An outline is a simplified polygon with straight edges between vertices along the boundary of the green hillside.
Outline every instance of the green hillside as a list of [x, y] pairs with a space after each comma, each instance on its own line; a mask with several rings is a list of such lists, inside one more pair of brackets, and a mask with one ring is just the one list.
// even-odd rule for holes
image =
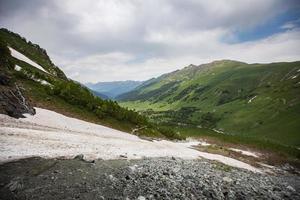
[[[67, 78], [65, 74], [56, 66], [52, 62], [44, 49], [20, 36], [5, 29], [0, 29], [0, 52], [1, 56], [0, 63], [0, 73], [1, 77], [0, 86], [0, 113], [7, 114], [11, 114], [11, 116], [18, 116], [13, 109], [14, 105], [7, 101], [14, 100], [18, 105], [15, 107], [27, 107], [26, 102], [34, 106], [49, 109], [69, 116], [104, 125], [117, 129], [130, 132], [135, 129], [135, 134], [142, 135], [162, 137], [172, 137], [172, 134], [164, 135], [164, 130], [157, 127], [148, 122], [146, 117], [140, 115], [136, 112], [120, 107], [116, 101], [104, 100], [96, 96], [87, 88], [81, 84]], [[22, 54], [34, 62], [40, 65], [42, 70], [24, 61], [20, 58], [13, 57], [9, 48], [11, 48]], [[23, 114], [26, 109], [21, 108]], [[6, 105], [10, 105], [9, 109]]]
[[182, 125], [192, 127], [200, 127], [214, 130], [220, 134], [235, 135], [249, 137], [289, 146], [300, 147], [300, 62], [288, 62], [264, 64], [250, 64], [228, 60], [223, 60], [197, 66], [192, 65], [176, 71], [146, 82], [135, 90], [118, 97], [122, 106], [138, 110], [151, 117], [153, 121], [158, 121], [170, 125]]

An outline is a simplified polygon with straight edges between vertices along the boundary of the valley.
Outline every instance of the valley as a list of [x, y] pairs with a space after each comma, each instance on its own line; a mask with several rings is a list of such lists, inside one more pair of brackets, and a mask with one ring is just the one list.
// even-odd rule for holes
[[150, 117], [151, 120], [169, 127], [177, 126], [176, 131], [185, 136], [199, 137], [204, 135], [224, 140], [257, 146], [262, 149], [267, 148], [271, 150], [278, 150], [295, 156], [299, 156], [299, 147], [300, 135], [298, 135], [300, 114], [299, 110], [300, 102], [300, 87], [299, 83], [300, 73], [300, 62], [261, 64], [250, 64], [228, 60], [223, 60], [197, 66], [191, 65], [182, 69], [164, 75], [145, 83], [134, 90], [118, 97], [120, 105], [133, 109]]
[[299, 94], [300, 62], [261, 64], [250, 64], [229, 60], [223, 60], [197, 66], [192, 64], [182, 69], [141, 82], [137, 81], [112, 82], [103, 84], [116, 93], [97, 91], [67, 77], [62, 70], [52, 62], [45, 49], [6, 29], [0, 29], [0, 36], [0, 143], [0, 199], [108, 199], [112, 196], [118, 199], [128, 198], [137, 199], [187, 199], [199, 198], [218, 199], [239, 198], [243, 199], [252, 198], [297, 199], [300, 182], [299, 175]]

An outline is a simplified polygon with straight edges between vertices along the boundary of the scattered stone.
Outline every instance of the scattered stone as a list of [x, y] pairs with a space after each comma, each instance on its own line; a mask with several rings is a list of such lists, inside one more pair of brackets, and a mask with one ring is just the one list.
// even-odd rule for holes
[[76, 160], [84, 161], [84, 155], [82, 154], [78, 154], [80, 155], [77, 155], [73, 158]]
[[223, 181], [230, 183], [233, 181], [231, 178], [227, 177], [223, 177]]
[[141, 178], [145, 178], [149, 176], [147, 173], [143, 173], [141, 176]]
[[[0, 199], [6, 200], [10, 199], [25, 199], [22, 197], [30, 197], [30, 199], [47, 199], [52, 200], [69, 198], [73, 199], [150, 199], [250, 199], [300, 199], [300, 194], [296, 191], [300, 191], [300, 177], [291, 173], [280, 173], [275, 175], [256, 173], [249, 171], [236, 168], [226, 172], [215, 168], [215, 162], [203, 159], [197, 160], [184, 160], [177, 157], [175, 161], [171, 158], [149, 158], [138, 160], [99, 160], [92, 166], [76, 160], [58, 160], [54, 169], [47, 169], [37, 176], [32, 177], [32, 174], [27, 174], [25, 179], [11, 179], [11, 177], [23, 177], [25, 172], [48, 161], [43, 159], [39, 164], [28, 159], [22, 160], [15, 162], [3, 164], [0, 171], [0, 176], [2, 180], [8, 180], [3, 187], [0, 187]], [[2, 196], [10, 193], [15, 196], [12, 198], [9, 196], [2, 198]], [[78, 156], [80, 160], [83, 156]]]
[[168, 171], [164, 171], [163, 174], [163, 175], [168, 176], [170, 175]]
[[288, 187], [287, 185], [287, 189], [291, 191], [292, 192], [296, 192], [296, 191], [293, 187], [289, 185]]
[[12, 192], [16, 192], [22, 189], [23, 187], [22, 180], [18, 177], [13, 179], [12, 179], [8, 185], [7, 186], [8, 189]]
[[140, 196], [139, 195], [138, 200], [145, 200], [147, 199], [143, 196]]

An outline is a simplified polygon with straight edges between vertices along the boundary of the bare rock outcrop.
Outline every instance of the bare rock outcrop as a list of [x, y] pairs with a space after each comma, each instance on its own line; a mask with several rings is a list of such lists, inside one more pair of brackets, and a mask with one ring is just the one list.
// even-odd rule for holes
[[35, 111], [33, 107], [26, 98], [23, 94], [22, 87], [18, 86], [16, 83], [12, 83], [12, 82], [11, 78], [7, 75], [3, 74], [0, 74], [0, 113], [8, 115], [12, 117], [19, 118], [24, 117], [23, 115], [24, 113], [35, 114]]

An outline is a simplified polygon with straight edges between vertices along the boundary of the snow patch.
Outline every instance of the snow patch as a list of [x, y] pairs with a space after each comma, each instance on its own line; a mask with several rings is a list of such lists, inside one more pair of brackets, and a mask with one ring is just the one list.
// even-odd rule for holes
[[258, 164], [264, 167], [271, 169], [275, 169], [275, 167], [261, 162], [258, 162]]
[[39, 69], [40, 70], [45, 71], [43, 72], [50, 73], [48, 72], [41, 66], [27, 57], [21, 53], [10, 47], [9, 48], [11, 52], [11, 55], [16, 58], [25, 62]]
[[145, 157], [177, 157], [185, 159], [197, 159], [201, 157], [212, 160], [215, 160], [231, 166], [250, 170], [256, 172], [261, 172], [260, 170], [250, 165], [232, 158], [214, 154], [201, 152], [190, 147], [200, 144], [196, 141], [184, 142], [175, 142], [163, 140], [152, 142], [127, 133], [99, 125], [68, 117], [58, 113], [44, 109], [36, 108], [36, 115], [25, 114], [26, 118], [15, 119], [6, 115], [0, 114], [0, 150], [0, 162], [5, 162], [17, 159], [35, 156], [39, 156], [47, 158], [63, 157], [68, 158], [72, 158], [78, 154], [82, 154], [89, 160], [102, 158], [103, 159], [119, 159], [121, 155], [126, 155], [128, 159], [137, 159]]
[[256, 153], [252, 152], [239, 149], [231, 148], [228, 149], [230, 150], [241, 153], [241, 154], [254, 157], [258, 158], [259, 157]]
[[293, 76], [290, 78], [293, 79], [297, 78], [297, 75]]
[[48, 82], [44, 80], [40, 79], [33, 79], [33, 80], [42, 84], [42, 85], [46, 85], [50, 86], [53, 85]]
[[21, 71], [22, 67], [18, 66], [20, 65], [15, 65], [15, 68], [13, 68], [17, 71]]
[[250, 103], [258, 96], [256, 96], [252, 97], [251, 99], [249, 99], [248, 103]]
[[204, 146], [210, 146], [211, 144], [204, 141], [199, 143], [201, 144], [199, 145]]
[[224, 131], [216, 129], [211, 129], [214, 131], [221, 134], [224, 134]]

